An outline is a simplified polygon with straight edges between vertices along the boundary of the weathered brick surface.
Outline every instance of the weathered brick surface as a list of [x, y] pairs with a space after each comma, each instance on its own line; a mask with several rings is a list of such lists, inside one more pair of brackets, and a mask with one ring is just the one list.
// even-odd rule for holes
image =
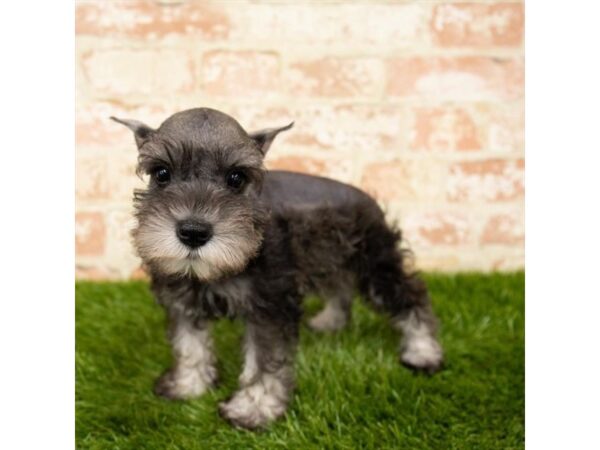
[[266, 168], [274, 170], [284, 170], [298, 172], [315, 175], [325, 176], [347, 182], [351, 182], [352, 172], [352, 161], [340, 159], [332, 160], [331, 158], [323, 159], [306, 156], [289, 155], [291, 156], [286, 156], [269, 158], [266, 163]]
[[129, 278], [135, 280], [148, 280], [149, 278], [148, 274], [144, 269], [142, 266], [138, 266], [129, 274]]
[[281, 135], [267, 156], [266, 167], [334, 177], [367, 190], [403, 228], [407, 242], [415, 249], [417, 267], [428, 270], [511, 270], [524, 265], [523, 201], [524, 197], [524, 14], [523, 1], [439, 1], [365, 2], [261, 1], [211, 2], [160, 0], [76, 1], [76, 187], [76, 277], [93, 279], [146, 277], [130, 243], [132, 191], [145, 183], [134, 174], [137, 152], [130, 132], [107, 118], [111, 116], [139, 119], [156, 128], [171, 113], [194, 106], [209, 106], [232, 114], [248, 131], [295, 122], [293, 129]]
[[440, 152], [454, 151], [471, 153], [480, 151], [487, 152], [522, 153], [524, 146], [524, 118], [522, 105], [516, 104], [507, 106], [489, 102], [480, 103], [476, 102], [457, 105], [418, 106], [411, 109], [408, 118], [408, 149], [415, 151]]
[[103, 215], [98, 212], [76, 212], [75, 225], [76, 256], [101, 256], [105, 250], [106, 232], [106, 228]]
[[231, 30], [228, 41], [250, 41], [262, 45], [272, 45], [274, 41], [281, 43], [286, 47], [290, 45], [311, 46], [317, 45], [334, 46], [342, 45], [357, 46], [380, 46], [407, 49], [423, 44], [428, 38], [427, 34], [431, 12], [430, 6], [424, 2], [377, 4], [362, 5], [357, 2], [344, 2], [333, 4], [326, 2], [271, 2], [252, 2], [240, 8], [233, 6], [226, 8], [231, 22]]
[[496, 101], [503, 100], [513, 100], [521, 98], [523, 94], [524, 84], [523, 80], [524, 72], [523, 61], [519, 58], [511, 58], [483, 56], [437, 57], [418, 57], [390, 58], [387, 63], [388, 78], [387, 93], [392, 96], [407, 98], [421, 97], [431, 100], [453, 100], [462, 101], [491, 99]]
[[106, 248], [107, 267], [114, 272], [119, 274], [123, 278], [127, 277], [139, 267], [139, 260], [135, 255], [135, 251], [132, 245], [131, 232], [135, 224], [131, 207], [121, 209], [112, 209], [106, 213], [106, 233], [107, 235]]
[[479, 201], [490, 202], [504, 202], [523, 198], [524, 191], [524, 159], [510, 160], [491, 159], [489, 160], [461, 162], [455, 163], [450, 166], [447, 187], [447, 199], [452, 202], [475, 202]]
[[279, 56], [273, 52], [235, 51], [224, 51], [216, 50], [204, 54], [201, 61], [202, 86], [205, 92], [210, 95], [227, 96], [262, 96], [277, 92], [279, 85]]
[[425, 108], [421, 107], [414, 110], [410, 132], [410, 148], [414, 150], [437, 150], [475, 151], [483, 149], [485, 129], [477, 124], [477, 120], [470, 111], [463, 108], [451, 107], [434, 107]]
[[507, 108], [496, 108], [493, 110], [489, 110], [487, 115], [489, 122], [487, 145], [488, 150], [509, 153], [518, 153], [523, 154], [525, 146], [524, 106], [520, 103]]
[[434, 7], [431, 24], [434, 41], [443, 47], [462, 46], [517, 46], [522, 43], [524, 31], [524, 7], [522, 3], [493, 3], [489, 4], [467, 3], [451, 3], [438, 5]]
[[100, 154], [93, 154], [89, 155], [83, 155], [76, 159], [76, 197], [78, 201], [97, 200], [102, 200], [110, 198], [108, 179], [108, 165], [106, 155]]
[[150, 95], [169, 95], [190, 92], [194, 84], [192, 59], [187, 51], [170, 49], [156, 50], [113, 49], [105, 50], [89, 51], [82, 56], [81, 63], [90, 88], [103, 95], [129, 95], [133, 94]]
[[229, 20], [226, 14], [218, 9], [200, 2], [184, 2], [180, 5], [162, 6], [156, 1], [118, 1], [100, 1], [78, 2], [76, 9], [76, 34], [81, 35], [127, 37], [141, 39], [153, 39], [173, 35], [191, 35], [197, 38], [208, 39], [219, 39], [227, 37], [229, 30]]
[[286, 73], [284, 83], [289, 92], [294, 95], [302, 95], [312, 97], [346, 97], [377, 96], [383, 76], [383, 67], [380, 60], [372, 58], [338, 58], [329, 57], [321, 59], [297, 62], [292, 63]]
[[482, 244], [497, 244], [511, 246], [522, 244], [524, 240], [524, 223], [522, 214], [509, 213], [511, 214], [496, 214], [489, 218], [482, 233], [480, 240]]
[[378, 200], [382, 202], [407, 201], [424, 201], [422, 202], [441, 200], [443, 196], [443, 187], [444, 165], [435, 160], [411, 160], [405, 159], [370, 163], [364, 167], [361, 187]]
[[433, 246], [458, 246], [469, 243], [473, 233], [468, 219], [463, 215], [455, 213], [450, 213], [446, 211], [409, 214], [403, 222], [403, 227], [406, 238], [414, 245], [422, 247]]
[[80, 264], [76, 264], [75, 270], [75, 274], [77, 279], [84, 279], [98, 281], [115, 278], [118, 277], [118, 274], [102, 267], [96, 263], [91, 265]]

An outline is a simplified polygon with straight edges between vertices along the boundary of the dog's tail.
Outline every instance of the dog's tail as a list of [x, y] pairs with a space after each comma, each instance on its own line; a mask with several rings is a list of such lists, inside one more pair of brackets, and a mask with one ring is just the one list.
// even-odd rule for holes
[[367, 225], [359, 245], [356, 262], [358, 279], [358, 288], [367, 301], [376, 309], [395, 317], [402, 317], [415, 308], [422, 309], [429, 309], [429, 298], [427, 288], [419, 273], [411, 269], [413, 256], [410, 250], [401, 248], [402, 234], [397, 227], [388, 225], [382, 220]]

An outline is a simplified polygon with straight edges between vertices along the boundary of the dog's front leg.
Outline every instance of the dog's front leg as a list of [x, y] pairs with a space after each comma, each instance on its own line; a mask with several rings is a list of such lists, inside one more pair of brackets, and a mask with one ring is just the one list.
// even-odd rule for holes
[[157, 381], [154, 388], [156, 394], [171, 399], [185, 399], [199, 396], [215, 384], [217, 377], [210, 333], [208, 322], [195, 320], [177, 312], [169, 312], [169, 339], [171, 343], [174, 360], [173, 366], [162, 375]]
[[239, 379], [241, 388], [226, 402], [220, 403], [220, 412], [222, 416], [236, 426], [251, 429], [262, 427], [284, 414], [289, 403], [294, 386], [293, 359], [297, 341], [298, 327], [295, 323], [287, 324], [259, 323], [251, 322], [246, 325], [244, 367]]

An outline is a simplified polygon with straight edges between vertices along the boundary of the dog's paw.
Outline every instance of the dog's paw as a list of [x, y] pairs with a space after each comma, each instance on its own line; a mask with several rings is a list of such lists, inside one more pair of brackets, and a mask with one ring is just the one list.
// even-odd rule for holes
[[248, 387], [242, 389], [235, 393], [231, 399], [226, 402], [219, 403], [219, 412], [221, 416], [236, 427], [248, 429], [256, 429], [263, 428], [271, 422], [280, 417], [284, 414], [287, 408], [287, 401], [267, 391], [262, 383], [257, 383]]
[[443, 352], [441, 347], [434, 337], [428, 336], [413, 339], [407, 342], [401, 353], [400, 359], [402, 364], [415, 371], [424, 372], [428, 374], [432, 374], [440, 370], [443, 365]]
[[200, 396], [216, 384], [216, 370], [213, 368], [202, 370], [198, 368], [188, 368], [184, 369], [178, 368], [173, 368], [168, 370], [156, 380], [154, 387], [154, 393], [159, 396], [172, 400], [188, 399]]
[[311, 329], [318, 332], [333, 332], [338, 331], [344, 328], [348, 321], [347, 317], [343, 311], [335, 310], [327, 307], [308, 321], [308, 324]]

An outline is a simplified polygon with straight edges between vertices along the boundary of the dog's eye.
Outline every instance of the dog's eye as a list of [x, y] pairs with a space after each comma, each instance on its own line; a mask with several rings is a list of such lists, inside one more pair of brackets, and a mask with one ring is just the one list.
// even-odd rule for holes
[[246, 183], [247, 179], [246, 175], [242, 171], [236, 170], [232, 170], [234, 171], [229, 172], [226, 178], [227, 185], [231, 188], [237, 190], [241, 189], [244, 185]]
[[159, 185], [162, 186], [166, 185], [170, 181], [171, 177], [170, 173], [168, 169], [164, 167], [159, 167], [153, 172], [154, 178]]

